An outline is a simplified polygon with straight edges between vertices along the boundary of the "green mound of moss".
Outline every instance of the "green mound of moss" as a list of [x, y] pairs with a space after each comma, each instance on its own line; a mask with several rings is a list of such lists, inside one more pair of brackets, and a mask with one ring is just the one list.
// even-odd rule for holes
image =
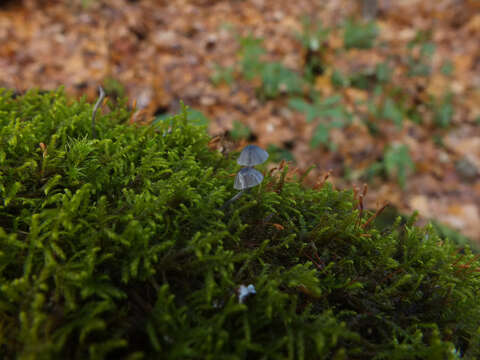
[[[367, 214], [358, 211], [352, 192], [335, 191], [327, 183], [319, 190], [305, 189], [297, 182], [284, 182], [285, 171], [266, 172], [264, 182], [225, 208], [221, 206], [235, 194], [232, 175], [241, 168], [234, 160], [209, 149], [205, 129], [189, 124], [185, 111], [167, 123], [141, 127], [128, 124], [129, 112], [121, 105], [97, 115], [97, 139], [92, 138], [92, 104], [66, 99], [62, 92], [42, 94], [31, 92], [17, 98], [2, 89], [0, 100], [0, 359], [470, 359], [480, 357], [479, 263], [467, 248], [459, 251], [451, 241], [441, 241], [431, 228], [419, 229], [410, 223], [379, 231]], [[239, 302], [238, 287], [253, 284], [257, 293]]]

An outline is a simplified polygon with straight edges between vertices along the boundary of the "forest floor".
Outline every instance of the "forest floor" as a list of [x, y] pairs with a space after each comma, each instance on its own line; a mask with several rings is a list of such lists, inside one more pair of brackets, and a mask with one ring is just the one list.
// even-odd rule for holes
[[[338, 188], [362, 187], [367, 182], [366, 206], [374, 210], [387, 201], [405, 214], [417, 209], [424, 219], [437, 219], [480, 243], [480, 16], [480, 2], [475, 0], [401, 1], [379, 1], [375, 28], [361, 25], [360, 1], [348, 0], [228, 0], [182, 0], [170, 1], [138, 0], [82, 0], [44, 1], [4, 1], [0, 7], [0, 86], [20, 91], [35, 88], [50, 90], [63, 85], [68, 93], [95, 101], [97, 85], [103, 84], [109, 94], [126, 95], [138, 111], [134, 120], [142, 123], [178, 111], [180, 99], [207, 118], [210, 133], [218, 138], [218, 148], [241, 147], [248, 141], [270, 149], [273, 159], [290, 158], [301, 175], [314, 164], [304, 181], [312, 186], [331, 169], [330, 181]], [[308, 16], [311, 25], [304, 25]]]

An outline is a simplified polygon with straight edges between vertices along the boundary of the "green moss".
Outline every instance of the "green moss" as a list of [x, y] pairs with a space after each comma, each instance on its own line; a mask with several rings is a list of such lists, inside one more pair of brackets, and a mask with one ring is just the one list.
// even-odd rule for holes
[[[129, 114], [121, 104], [106, 114], [97, 113], [97, 139], [91, 138], [91, 104], [67, 100], [62, 92], [39, 95], [33, 91], [15, 99], [9, 92], [0, 91], [0, 353], [3, 359], [159, 359], [433, 359], [476, 358], [480, 351], [480, 306], [476, 300], [480, 281], [476, 268], [480, 265], [467, 248], [461, 255], [450, 241], [441, 242], [431, 228], [421, 229], [408, 223], [383, 232], [367, 224], [369, 214], [360, 217], [351, 192], [339, 192], [326, 185], [320, 190], [305, 189], [297, 182], [283, 183], [283, 174], [266, 175], [263, 183], [222, 211], [220, 206], [235, 194], [232, 175], [240, 168], [234, 161], [208, 149], [204, 128], [189, 124], [185, 111], [168, 123], [142, 127], [128, 125]], [[235, 290], [242, 284], [254, 284], [257, 294], [240, 304]]]

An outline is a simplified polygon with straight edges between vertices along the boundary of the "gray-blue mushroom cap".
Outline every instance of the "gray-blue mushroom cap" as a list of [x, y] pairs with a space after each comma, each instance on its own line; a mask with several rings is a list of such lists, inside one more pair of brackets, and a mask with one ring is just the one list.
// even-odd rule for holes
[[238, 190], [244, 190], [258, 185], [262, 182], [264, 177], [262, 173], [253, 168], [247, 167], [240, 170], [235, 177], [234, 188]]
[[254, 166], [262, 163], [266, 161], [269, 156], [268, 152], [261, 148], [255, 145], [247, 145], [242, 151], [237, 161], [238, 164], [244, 166]]

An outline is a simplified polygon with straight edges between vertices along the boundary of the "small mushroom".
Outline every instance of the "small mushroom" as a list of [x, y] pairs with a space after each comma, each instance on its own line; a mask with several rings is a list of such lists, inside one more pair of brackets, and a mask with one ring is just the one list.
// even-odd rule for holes
[[247, 145], [242, 151], [237, 161], [239, 165], [251, 167], [260, 164], [264, 162], [268, 159], [269, 155], [266, 151], [259, 147], [255, 145]]
[[235, 178], [234, 184], [234, 188], [238, 190], [244, 190], [258, 185], [262, 182], [264, 177], [262, 173], [255, 169], [250, 167], [246, 167], [241, 169], [237, 174]]
[[249, 297], [251, 295], [255, 295], [256, 294], [256, 290], [253, 284], [249, 284], [248, 286], [242, 285], [241, 284], [238, 290], [238, 297], [239, 303], [244, 303], [248, 296]]
[[264, 150], [254, 145], [249, 145], [245, 147], [237, 160], [237, 163], [246, 167], [241, 169], [236, 175], [234, 183], [234, 188], [241, 191], [224, 203], [220, 209], [224, 209], [236, 200], [251, 188], [258, 185], [262, 182], [264, 177], [262, 173], [252, 167], [264, 162], [268, 158], [269, 154]]

